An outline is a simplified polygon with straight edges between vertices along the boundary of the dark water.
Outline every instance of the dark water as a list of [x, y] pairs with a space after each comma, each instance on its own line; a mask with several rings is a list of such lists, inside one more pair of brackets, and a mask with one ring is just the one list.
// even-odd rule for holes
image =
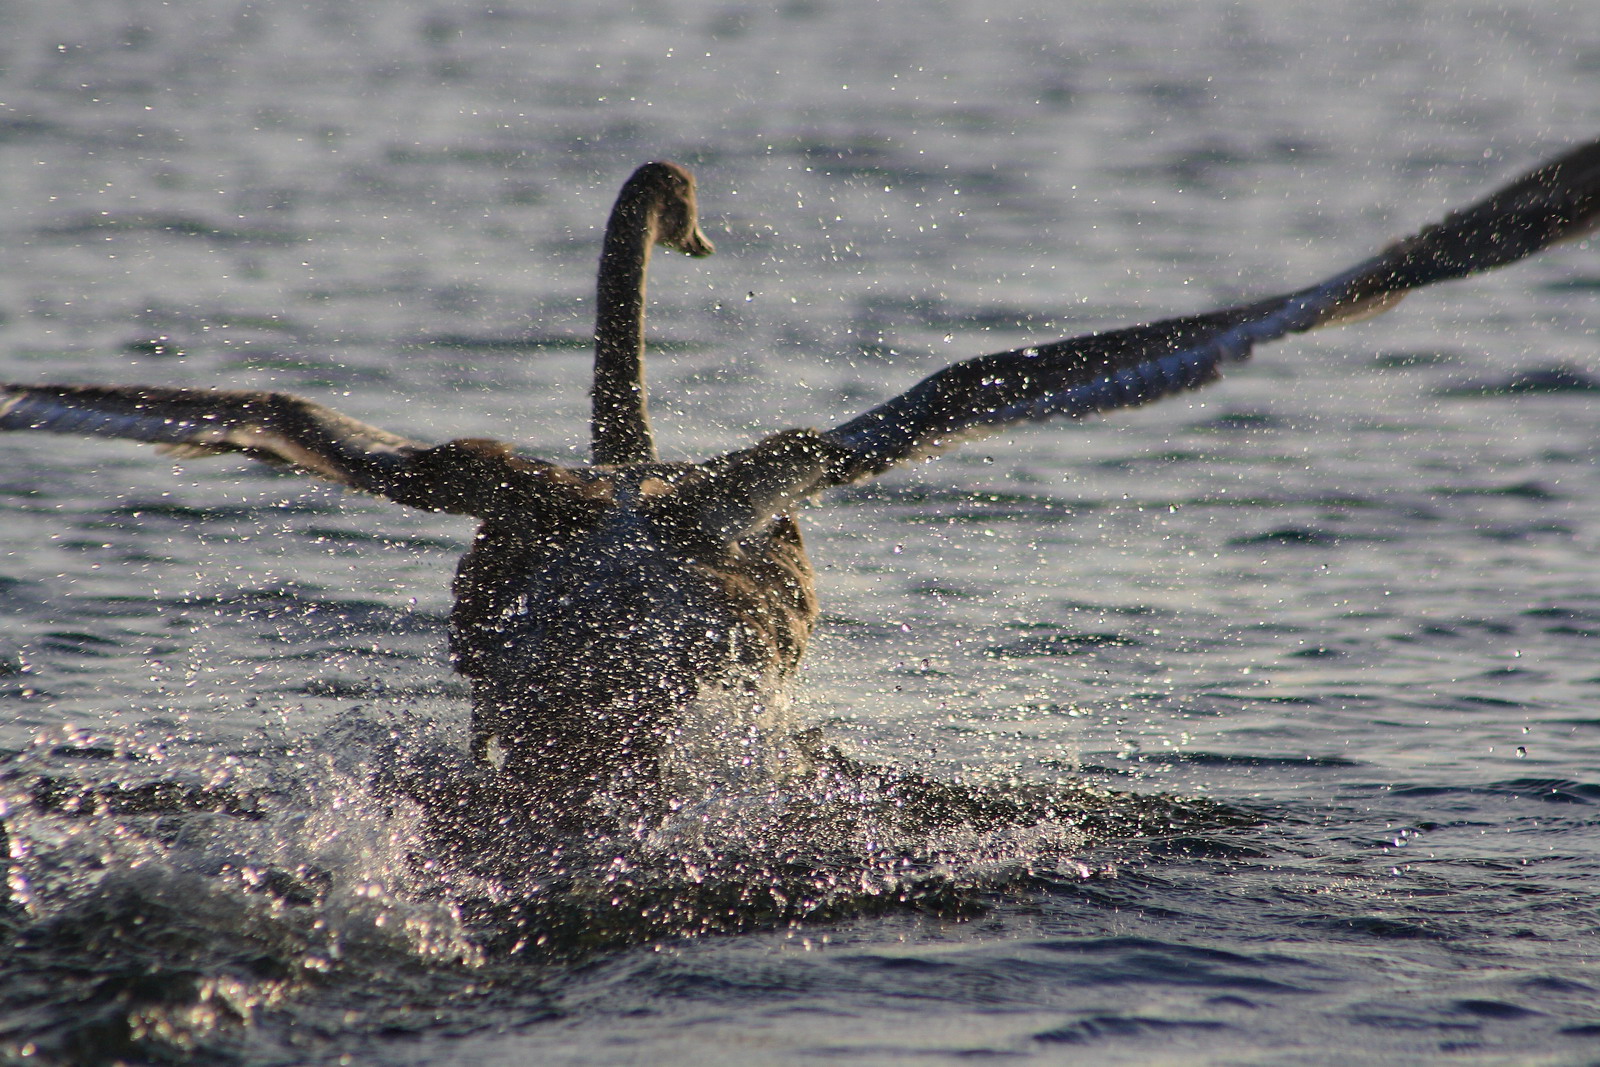
[[[462, 754], [467, 703], [442, 654], [448, 572], [471, 529], [236, 463], [172, 464], [130, 444], [14, 435], [0, 441], [0, 791], [11, 857], [0, 967], [0, 1057], [21, 1062], [508, 1064], [1034, 1061], [1046, 1063], [1600, 1063], [1600, 492], [1595, 248], [1591, 243], [1411, 299], [1380, 321], [1274, 347], [1206, 393], [1094, 423], [1033, 428], [834, 497], [805, 515], [827, 610], [794, 710], [840, 751], [803, 776], [716, 791], [669, 822], [590, 840], [551, 840], [526, 813], [476, 810], [466, 829], [441, 815], [474, 784]], [[556, 458], [583, 451], [591, 274], [608, 200], [637, 161], [668, 156], [697, 169], [715, 259], [661, 258], [652, 277], [653, 401], [667, 454], [700, 456], [786, 424], [831, 425], [950, 359], [1165, 314], [1317, 277], [1600, 128], [1600, 9], [1591, 4], [1079, 3], [518, 4], [0, 3], [1, 378], [286, 388], [417, 438], [500, 435]]]

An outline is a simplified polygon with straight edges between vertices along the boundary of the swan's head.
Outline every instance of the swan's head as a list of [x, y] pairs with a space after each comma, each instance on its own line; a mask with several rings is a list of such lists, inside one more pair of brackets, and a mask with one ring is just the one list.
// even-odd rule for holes
[[654, 220], [654, 243], [694, 257], [709, 256], [714, 250], [714, 246], [701, 230], [698, 222], [695, 179], [687, 169], [675, 163], [656, 160], [639, 167], [626, 183], [619, 199], [619, 203], [633, 200], [644, 205], [648, 216]]

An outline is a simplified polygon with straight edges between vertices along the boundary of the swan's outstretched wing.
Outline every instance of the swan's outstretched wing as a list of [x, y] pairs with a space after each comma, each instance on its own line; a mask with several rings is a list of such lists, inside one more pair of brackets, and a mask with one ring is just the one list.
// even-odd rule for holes
[[312, 402], [281, 393], [128, 386], [0, 385], [0, 430], [31, 430], [120, 438], [154, 443], [179, 457], [237, 452], [274, 463], [288, 464], [341, 485], [386, 495], [403, 480], [413, 458], [429, 447], [367, 425]]
[[971, 359], [943, 369], [907, 391], [823, 435], [844, 446], [853, 457], [830, 477], [829, 485], [869, 477], [901, 461], [933, 454], [970, 438], [1018, 423], [1058, 416], [1078, 416], [1142, 404], [1216, 380], [1223, 363], [1246, 359], [1256, 344], [1384, 310], [1411, 289], [1508, 264], [1555, 243], [1581, 236], [1600, 223], [1600, 140], [1577, 148], [1351, 269], [1309, 288], [1240, 306]]
[[291, 466], [344, 486], [369, 492], [407, 506], [494, 519], [511, 518], [526, 530], [569, 528], [590, 522], [604, 503], [605, 488], [555, 465], [518, 456], [504, 442], [464, 438], [433, 447], [379, 429], [302, 398], [280, 393], [132, 386], [0, 385], [0, 430], [28, 430], [110, 437], [149, 442], [178, 457], [240, 453], [272, 463]]

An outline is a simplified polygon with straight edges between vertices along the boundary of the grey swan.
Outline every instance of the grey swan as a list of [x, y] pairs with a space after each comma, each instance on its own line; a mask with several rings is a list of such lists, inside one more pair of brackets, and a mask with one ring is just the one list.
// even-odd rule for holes
[[1055, 417], [1079, 417], [1145, 403], [1216, 381], [1224, 364], [1246, 359], [1256, 344], [1383, 311], [1411, 289], [1496, 268], [1600, 225], [1600, 140], [1578, 147], [1343, 272], [1306, 288], [1228, 308], [972, 358], [950, 366], [832, 430], [790, 429], [701, 463], [658, 461], [645, 412], [642, 359], [645, 273], [654, 244], [701, 256], [713, 250], [698, 226], [694, 178], [675, 163], [646, 163], [625, 184], [608, 223], [599, 273], [591, 466], [568, 467], [519, 456], [501, 442], [465, 438], [432, 447], [358, 422], [289, 394], [134, 386], [0, 385], [0, 429], [87, 434], [152, 442], [180, 455], [240, 452], [417, 508], [475, 516], [482, 523], [456, 574], [449, 640], [453, 666], [472, 683], [472, 752], [506, 785], [561, 820], [576, 821], [621, 797], [659, 804], [664, 766], [680, 742], [687, 709], [705, 694], [782, 685], [800, 661], [818, 613], [812, 572], [792, 510], [802, 500], [1010, 425]]

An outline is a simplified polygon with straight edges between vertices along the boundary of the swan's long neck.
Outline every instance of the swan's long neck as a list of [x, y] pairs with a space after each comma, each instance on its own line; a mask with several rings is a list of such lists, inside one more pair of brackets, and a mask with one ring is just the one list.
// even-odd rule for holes
[[623, 464], [657, 459], [647, 417], [643, 367], [646, 272], [657, 226], [659, 205], [652, 197], [635, 195], [618, 201], [608, 222], [598, 276], [595, 366], [592, 415], [592, 460], [598, 464]]

